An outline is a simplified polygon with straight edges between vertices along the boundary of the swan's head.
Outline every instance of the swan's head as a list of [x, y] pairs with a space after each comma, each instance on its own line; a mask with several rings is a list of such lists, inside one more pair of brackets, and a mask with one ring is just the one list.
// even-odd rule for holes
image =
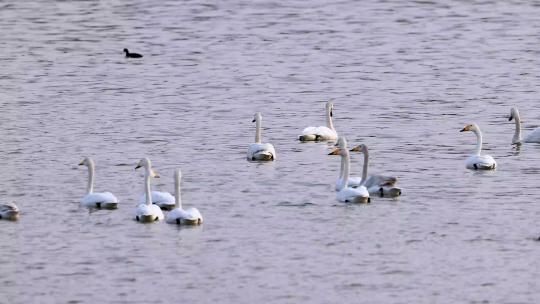
[[89, 157], [85, 157], [79, 164], [79, 166], [86, 165], [84, 166], [89, 166], [93, 165], [93, 160]]
[[462, 129], [461, 128], [460, 132], [470, 131], [477, 132], [479, 131], [479, 128], [477, 124], [471, 124], [467, 125]]
[[327, 155], [339, 155], [341, 154], [341, 150], [338, 146], [338, 148], [336, 148]]
[[333, 151], [332, 151], [327, 155], [341, 155], [341, 151], [344, 149], [346, 150], [347, 145], [347, 141], [345, 137], [341, 136], [338, 139], [337, 143], [333, 146], [336, 147]]
[[123, 51], [124, 52], [127, 54], [129, 53], [128, 49], [126, 48], [124, 48]]
[[136, 169], [143, 167], [150, 171], [150, 177], [155, 178], [160, 178], [159, 174], [152, 169], [151, 166], [151, 161], [147, 158], [142, 158], [137, 164], [135, 168]]
[[360, 152], [363, 153], [367, 151], [367, 146], [365, 144], [362, 144], [358, 145], [352, 148], [350, 151], [356, 152]]
[[326, 104], [326, 110], [330, 115], [330, 117], [333, 117], [333, 103], [330, 101], [329, 100]]
[[252, 122], [258, 122], [262, 121], [262, 116], [260, 112], [256, 112], [258, 113], [255, 113], [254, 118]]
[[510, 115], [508, 119], [510, 121], [514, 119], [516, 119], [516, 117], [519, 117], [519, 113], [517, 108], [516, 107], [512, 107], [514, 108], [511, 108]]

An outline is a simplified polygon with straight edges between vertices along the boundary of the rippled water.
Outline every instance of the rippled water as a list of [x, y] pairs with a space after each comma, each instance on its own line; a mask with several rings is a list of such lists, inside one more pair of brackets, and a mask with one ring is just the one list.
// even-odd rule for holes
[[[0, 4], [2, 39], [0, 86], [0, 165], [1, 200], [15, 200], [23, 212], [18, 223], [1, 221], [0, 303], [169, 303], [173, 302], [224, 303], [379, 303], [535, 303], [540, 297], [537, 281], [540, 271], [538, 236], [540, 145], [526, 144], [519, 152], [510, 146], [514, 125], [506, 120], [512, 105], [519, 105], [527, 132], [540, 124], [538, 107], [540, 6], [527, 1], [369, 1], [206, 2], [200, 1], [106, 1], [68, 2], [25, 1]], [[299, 143], [295, 139], [304, 127], [324, 123], [324, 101], [334, 100], [334, 124], [353, 143], [367, 143], [371, 152], [371, 172], [397, 174], [405, 195], [397, 200], [376, 199], [368, 206], [338, 204], [332, 186], [338, 174], [339, 158], [327, 156], [329, 144]], [[183, 204], [198, 207], [205, 218], [204, 226], [188, 229], [162, 223], [143, 225], [132, 220], [137, 200], [143, 190], [142, 172], [133, 170], [136, 161], [148, 155], [162, 178], [154, 183], [156, 189], [173, 191], [173, 168], [183, 169]], [[96, 160], [96, 190], [113, 192], [121, 199], [120, 210], [89, 212], [78, 204], [85, 191], [86, 171], [76, 165], [86, 154]], [[474, 134], [457, 132], [469, 122], [477, 122], [484, 131], [485, 150], [500, 163], [496, 172], [471, 172], [463, 164], [475, 146]], [[254, 140], [254, 125], [250, 122], [255, 111], [263, 112], [263, 139], [276, 145], [279, 161], [267, 165], [246, 162], [247, 145]], [[125, 60], [122, 48], [144, 54], [143, 60]], [[353, 172], [360, 173], [360, 155], [353, 155]]]

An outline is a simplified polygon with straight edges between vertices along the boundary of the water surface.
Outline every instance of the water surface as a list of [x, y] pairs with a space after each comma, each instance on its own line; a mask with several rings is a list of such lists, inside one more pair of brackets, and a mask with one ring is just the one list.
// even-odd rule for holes
[[[538, 285], [540, 244], [532, 239], [538, 237], [540, 145], [528, 144], [517, 151], [510, 146], [514, 125], [506, 120], [512, 105], [519, 105], [527, 132], [539, 125], [538, 103], [540, 6], [528, 1], [372, 1], [352, 1], [230, 1], [223, 3], [196, 1], [86, 1], [26, 1], [0, 4], [0, 23], [3, 39], [0, 80], [0, 167], [0, 198], [16, 200], [23, 213], [19, 223], [1, 221], [0, 289], [1, 303], [149, 303], [191, 302], [206, 303], [332, 303], [339, 299], [345, 303], [534, 303], [540, 296]], [[396, 174], [405, 195], [398, 200], [374, 199], [372, 205], [356, 206], [337, 203], [333, 186], [338, 175], [339, 158], [326, 155], [332, 147], [324, 143], [301, 144], [295, 140], [305, 126], [323, 124], [325, 101], [334, 100], [334, 125], [352, 143], [366, 143], [371, 150], [371, 172]], [[155, 181], [155, 189], [173, 191], [173, 169], [183, 169], [183, 204], [199, 208], [206, 220], [202, 227], [187, 229], [161, 223], [142, 225], [132, 220], [137, 200], [143, 190], [142, 172], [133, 170], [137, 160], [147, 155], [163, 178]], [[97, 165], [95, 190], [113, 192], [121, 199], [120, 210], [89, 212], [78, 204], [85, 191], [86, 171], [77, 165], [84, 155], [93, 157]], [[475, 135], [458, 131], [467, 123], [477, 122], [484, 132], [485, 150], [499, 162], [496, 172], [473, 172], [465, 169], [465, 159], [474, 149]], [[256, 165], [245, 160], [246, 147], [254, 138], [253, 112], [263, 112], [263, 139], [276, 145], [278, 162]], [[122, 48], [145, 55], [142, 60], [125, 60]], [[353, 173], [360, 174], [362, 157], [353, 154]]]

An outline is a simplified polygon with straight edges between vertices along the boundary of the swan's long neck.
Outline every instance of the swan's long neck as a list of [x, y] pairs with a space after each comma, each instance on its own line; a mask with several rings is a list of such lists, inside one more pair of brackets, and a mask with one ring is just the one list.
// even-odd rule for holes
[[363, 185], [364, 185], [367, 179], [368, 173], [369, 157], [369, 153], [367, 147], [364, 147], [364, 151], [363, 149], [364, 155], [364, 159], [362, 176], [360, 184]]
[[341, 189], [338, 190], [341, 190], [347, 187], [350, 173], [350, 156], [348, 151], [346, 149], [345, 152], [343, 156], [342, 157], [342, 166], [343, 172], [342, 176], [343, 182]]
[[512, 142], [514, 144], [519, 143], [522, 141], [521, 132], [521, 122], [520, 117], [518, 113], [514, 113], [515, 127], [515, 131]]
[[332, 109], [330, 108], [328, 108], [326, 112], [326, 124], [329, 129], [334, 130], [335, 130], [333, 124], [331, 114]]
[[152, 173], [151, 172], [151, 168], [149, 167], [147, 167], [145, 171], [145, 185], [146, 203], [148, 205], [152, 205], [151, 188], [151, 183], [150, 181]]
[[261, 143], [261, 121], [262, 120], [258, 119], [256, 121], [256, 128], [255, 143]]
[[182, 208], [181, 197], [180, 192], [181, 194], [181, 179], [179, 174], [177, 172], [175, 175], [175, 208]]
[[336, 189], [334, 190], [338, 191], [342, 189], [343, 188], [344, 180], [344, 174], [345, 162], [345, 158], [344, 156], [340, 154], [341, 158], [341, 161], [339, 175], [338, 181], [336, 184]]
[[87, 189], [87, 193], [92, 193], [93, 191], [94, 173], [94, 166], [93, 162], [89, 162], [88, 167], [88, 176]]
[[482, 134], [480, 130], [476, 129], [474, 131], [475, 135], [476, 133], [477, 139], [477, 144], [475, 150], [475, 154], [479, 156], [481, 154], [482, 144]]

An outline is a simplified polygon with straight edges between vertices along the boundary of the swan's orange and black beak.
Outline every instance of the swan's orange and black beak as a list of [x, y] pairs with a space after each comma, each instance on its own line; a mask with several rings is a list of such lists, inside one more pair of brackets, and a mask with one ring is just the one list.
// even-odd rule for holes
[[152, 169], [151, 174], [152, 172], [152, 177], [155, 178], [160, 178], [160, 176], [161, 175], [157, 174], [157, 172]]
[[508, 121], [511, 121], [513, 119], [513, 115], [511, 114], [508, 119]]
[[79, 166], [84, 165], [84, 161], [82, 161], [78, 164]]
[[459, 131], [461, 132], [470, 131], [469, 126], [468, 126], [464, 127], [464, 128]]
[[359, 144], [358, 146], [356, 146], [349, 150], [349, 151], [356, 152], [362, 152], [362, 148]]
[[331, 152], [327, 155], [340, 155], [341, 151], [341, 148], [337, 148], [335, 149]]

